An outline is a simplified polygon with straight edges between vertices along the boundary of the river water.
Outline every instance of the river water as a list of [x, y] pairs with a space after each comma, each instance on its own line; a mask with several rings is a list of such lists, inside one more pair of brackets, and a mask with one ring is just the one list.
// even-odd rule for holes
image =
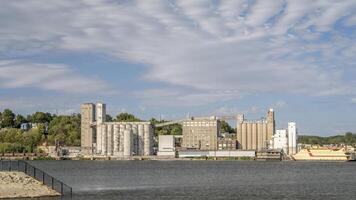
[[269, 162], [247, 161], [32, 161], [31, 163], [73, 187], [74, 194], [72, 199], [94, 200], [141, 199], [165, 199], [169, 200], [178, 199], [254, 199], [356, 199], [356, 162]]

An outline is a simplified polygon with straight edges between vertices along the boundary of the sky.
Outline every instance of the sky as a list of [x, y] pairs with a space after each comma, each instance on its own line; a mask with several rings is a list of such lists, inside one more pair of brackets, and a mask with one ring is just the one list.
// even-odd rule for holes
[[356, 0], [222, 0], [218, 1], [200, 0], [136, 0], [68, 0], [54, 1], [32, 0], [0, 0], [0, 110], [10, 107], [15, 113], [25, 114], [40, 111], [62, 114], [78, 113], [81, 102], [106, 102], [108, 113], [114, 116], [121, 112], [130, 112], [143, 119], [154, 117], [168, 120], [179, 119], [189, 116], [235, 115], [243, 112], [248, 119], [259, 119], [265, 116], [268, 108], [274, 108], [278, 128], [285, 128], [288, 121], [296, 121], [300, 134], [328, 136], [356, 130]]

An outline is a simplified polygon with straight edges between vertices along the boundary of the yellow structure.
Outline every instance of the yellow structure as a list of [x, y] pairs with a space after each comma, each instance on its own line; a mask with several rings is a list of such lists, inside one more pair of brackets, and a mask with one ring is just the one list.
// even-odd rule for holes
[[292, 156], [293, 159], [298, 161], [302, 160], [317, 161], [346, 161], [350, 160], [350, 155], [343, 149], [334, 149], [322, 148], [318, 148], [316, 149], [303, 149], [301, 150], [296, 154]]
[[273, 109], [269, 109], [266, 119], [255, 121], [251, 121], [245, 120], [243, 115], [239, 115], [237, 119], [237, 135], [238, 149], [247, 150], [258, 150], [267, 149], [271, 139], [275, 131], [275, 122], [274, 113]]

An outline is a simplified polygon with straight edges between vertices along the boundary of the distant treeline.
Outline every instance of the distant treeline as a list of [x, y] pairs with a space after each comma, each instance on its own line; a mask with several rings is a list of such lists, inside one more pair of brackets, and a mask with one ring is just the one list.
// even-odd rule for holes
[[[41, 112], [36, 112], [25, 117], [19, 114], [15, 115], [10, 109], [6, 109], [2, 112], [0, 112], [0, 153], [19, 152], [33, 153], [37, 151], [37, 146], [45, 142], [48, 144], [53, 145], [57, 141], [69, 146], [80, 146], [80, 121], [81, 119], [79, 114], [67, 115], [60, 115], [58, 116], [53, 114]], [[21, 124], [25, 123], [31, 124], [35, 128], [29, 129], [21, 129]]]
[[318, 136], [312, 136], [302, 135], [298, 137], [298, 143], [307, 144], [316, 144], [320, 145], [331, 144], [339, 144], [356, 145], [356, 134], [350, 133], [352, 132], [348, 132], [344, 134], [346, 135], [340, 135], [324, 137]]

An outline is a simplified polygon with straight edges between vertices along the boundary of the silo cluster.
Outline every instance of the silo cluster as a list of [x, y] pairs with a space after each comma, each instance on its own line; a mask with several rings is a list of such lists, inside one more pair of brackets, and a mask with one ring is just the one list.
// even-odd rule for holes
[[86, 103], [81, 106], [82, 119], [81, 124], [81, 143], [83, 155], [110, 156], [118, 157], [138, 155], [139, 156], [145, 156], [152, 155], [153, 151], [153, 127], [150, 122], [106, 122], [106, 105], [103, 103]]
[[274, 113], [273, 109], [270, 109], [267, 114], [267, 118], [262, 120], [255, 121], [251, 121], [245, 120], [243, 115], [238, 115], [237, 128], [237, 135], [238, 149], [247, 150], [258, 150], [267, 149], [270, 141], [275, 130], [275, 126]]
[[97, 141], [96, 148], [96, 154], [103, 156], [109, 156], [126, 157], [135, 155], [140, 156], [147, 156], [152, 154], [152, 146], [153, 130], [152, 125], [148, 122], [105, 122], [97, 125], [97, 139], [102, 138]]

